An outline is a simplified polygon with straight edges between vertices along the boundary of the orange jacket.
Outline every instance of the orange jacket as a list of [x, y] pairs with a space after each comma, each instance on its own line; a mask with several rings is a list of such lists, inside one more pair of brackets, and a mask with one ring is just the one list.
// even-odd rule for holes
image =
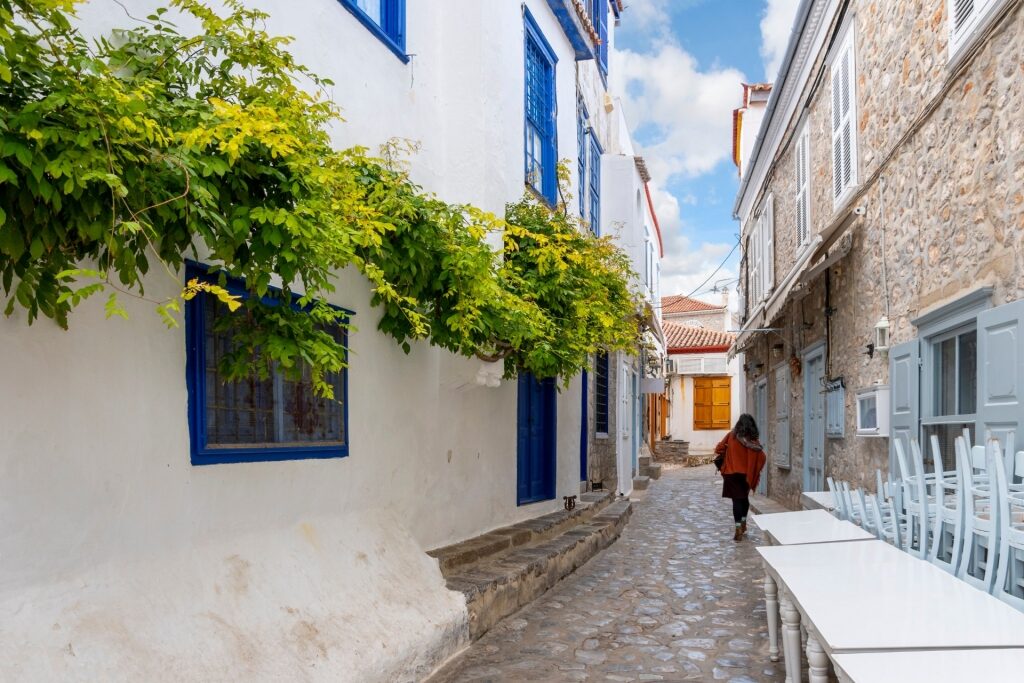
[[726, 456], [720, 471], [722, 475], [741, 473], [745, 475], [750, 489], [755, 489], [759, 482], [761, 472], [766, 462], [766, 456], [758, 441], [749, 446], [740, 441], [731, 430], [719, 443], [715, 448], [715, 454]]

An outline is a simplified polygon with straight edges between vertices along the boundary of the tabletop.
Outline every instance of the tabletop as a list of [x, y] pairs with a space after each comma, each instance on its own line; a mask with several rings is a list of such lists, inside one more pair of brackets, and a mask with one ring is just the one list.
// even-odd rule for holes
[[825, 510], [832, 510], [836, 507], [834, 498], [832, 492], [828, 491], [813, 491], [809, 492], [802, 492], [802, 496], [809, 499]]
[[877, 650], [1024, 647], [1024, 614], [925, 561], [913, 557], [885, 543], [876, 540], [853, 543], [838, 543], [761, 547], [757, 548], [769, 573], [788, 590], [798, 608], [818, 633], [822, 644], [828, 652]]
[[876, 539], [873, 535], [848, 521], [840, 520], [823, 509], [756, 515], [751, 515], [750, 520], [773, 538], [777, 545], [787, 545], [869, 540]]
[[836, 654], [833, 658], [834, 663], [855, 683], [890, 683], [895, 680], [904, 683], [962, 683], [966, 681], [1003, 681], [1020, 680], [1024, 675], [1024, 649], [983, 649], [979, 650], [952, 650], [881, 652], [848, 654]]

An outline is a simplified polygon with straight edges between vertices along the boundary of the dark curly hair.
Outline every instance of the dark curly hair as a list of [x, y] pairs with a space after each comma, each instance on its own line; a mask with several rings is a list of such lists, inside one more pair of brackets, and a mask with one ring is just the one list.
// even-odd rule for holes
[[759, 439], [759, 431], [755, 419], [749, 414], [744, 413], [740, 416], [735, 424], [733, 431], [735, 435], [744, 439], [751, 441], [755, 441]]

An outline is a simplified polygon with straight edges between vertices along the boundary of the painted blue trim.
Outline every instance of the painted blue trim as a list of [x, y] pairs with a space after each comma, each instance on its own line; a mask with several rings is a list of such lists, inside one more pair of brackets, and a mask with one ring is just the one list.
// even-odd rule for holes
[[547, 0], [547, 3], [573, 48], [575, 61], [583, 61], [596, 58], [588, 35], [584, 33], [582, 25], [575, 16], [576, 9], [566, 0]]
[[557, 387], [554, 379], [537, 380], [532, 374], [523, 372], [518, 379], [517, 414], [517, 506], [555, 499], [557, 467]]
[[592, 128], [590, 134], [590, 165], [588, 183], [590, 191], [590, 229], [595, 236], [600, 236], [601, 232], [601, 158], [603, 151], [595, 132]]
[[[201, 294], [185, 303], [186, 368], [187, 408], [191, 464], [196, 466], [233, 463], [336, 458], [348, 457], [350, 438], [348, 412], [348, 385], [349, 373], [347, 368], [342, 376], [342, 416], [345, 444], [322, 446], [293, 446], [249, 448], [206, 448], [205, 371], [205, 319], [203, 313], [203, 301], [207, 294]], [[186, 264], [185, 282], [195, 278], [207, 282], [218, 283], [218, 275], [205, 265], [188, 260]], [[243, 281], [228, 276], [225, 288], [233, 294], [247, 296]], [[279, 305], [281, 301], [268, 296], [263, 301], [271, 305]], [[346, 312], [345, 323], [353, 313], [347, 309], [331, 305], [334, 309]], [[347, 330], [342, 326], [342, 342], [347, 348]], [[299, 295], [292, 294], [292, 306], [298, 308]], [[276, 287], [270, 289], [280, 293]]]
[[[524, 8], [524, 141], [524, 178], [526, 185], [538, 193], [549, 205], [554, 206], [557, 200], [558, 191], [557, 168], [557, 56], [544, 36], [528, 8]], [[537, 187], [530, 182], [529, 134], [532, 124], [529, 118], [530, 103], [529, 98], [530, 93], [527, 87], [527, 77], [530, 65], [530, 44], [535, 45], [547, 61], [551, 76], [550, 81], [546, 85], [545, 101], [546, 109], [545, 114], [548, 118], [548, 129], [542, 137], [543, 147], [540, 160], [542, 180], [541, 187]]]
[[370, 17], [352, 0], [337, 0], [347, 10], [404, 63], [408, 63], [410, 58], [406, 51], [406, 15], [405, 0], [382, 0], [382, 20], [384, 26], [379, 25]]
[[581, 405], [581, 423], [580, 446], [580, 481], [589, 481], [588, 462], [589, 430], [589, 387], [588, 374], [587, 370], [583, 370], [582, 374]]
[[595, 53], [600, 73], [604, 82], [605, 87], [607, 87], [607, 82], [609, 51], [608, 10], [610, 0], [593, 0], [591, 18], [595, 28], [601, 41], [601, 45], [595, 46]]

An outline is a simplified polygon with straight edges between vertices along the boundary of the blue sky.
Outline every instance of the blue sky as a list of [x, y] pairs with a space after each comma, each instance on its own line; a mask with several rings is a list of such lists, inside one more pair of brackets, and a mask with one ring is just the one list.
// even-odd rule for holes
[[[772, 81], [788, 39], [798, 0], [631, 0], [616, 32], [612, 69], [613, 89], [622, 95], [626, 115], [639, 151], [644, 156], [653, 175], [651, 187], [665, 242], [665, 257], [662, 264], [662, 294], [689, 294], [721, 264], [736, 241], [739, 224], [732, 219], [732, 206], [738, 184], [737, 171], [731, 160], [731, 116], [741, 99], [741, 82]], [[735, 286], [738, 260], [738, 249], [709, 283], [698, 290], [698, 297], [718, 301], [720, 295], [707, 291], [715, 283]]]

